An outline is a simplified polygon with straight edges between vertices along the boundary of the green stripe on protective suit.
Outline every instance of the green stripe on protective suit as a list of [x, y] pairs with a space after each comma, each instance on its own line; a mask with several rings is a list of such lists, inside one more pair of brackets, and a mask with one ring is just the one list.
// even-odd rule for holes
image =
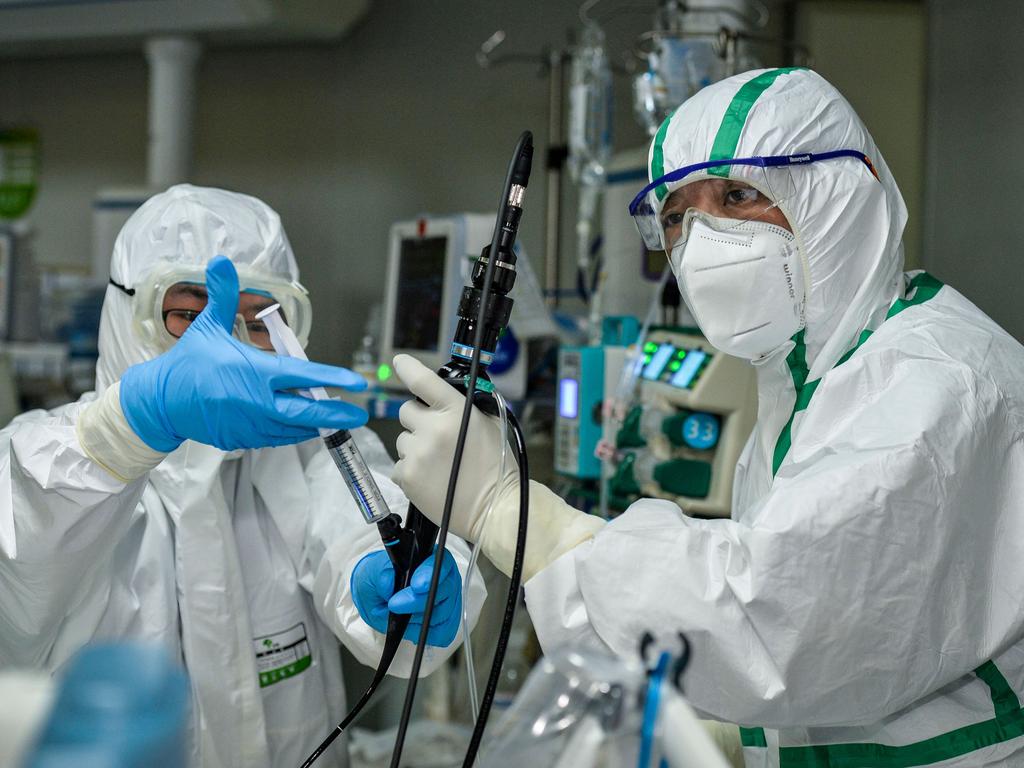
[[[663, 121], [655, 137], [652, 150], [651, 167], [651, 178], [652, 180], [665, 174], [664, 163], [664, 151], [663, 142], [673, 116], [674, 111]], [[657, 186], [656, 193], [657, 197], [660, 201], [667, 195], [668, 189], [664, 184]]]
[[1002, 716], [924, 741], [900, 747], [878, 744], [848, 744], [799, 747], [780, 747], [780, 768], [862, 768], [867, 765], [876, 768], [908, 768], [936, 763], [956, 758], [1024, 735], [1024, 712], [1019, 711], [1010, 716]]
[[[804, 332], [800, 331], [793, 339], [794, 348], [787, 357], [787, 364], [792, 375], [796, 396], [792, 414], [782, 430], [773, 453], [773, 475], [777, 473], [791, 446], [792, 438], [792, 427], [795, 415], [808, 407], [815, 392], [822, 379], [807, 382], [808, 370], [806, 360], [806, 346], [804, 342]], [[934, 297], [942, 287], [942, 283], [927, 273], [921, 272], [912, 278], [908, 286], [907, 297], [896, 301], [886, 315], [887, 320], [910, 307], [921, 304]], [[872, 335], [873, 331], [865, 329], [861, 334], [856, 344], [836, 363], [836, 367], [847, 361]]]
[[[803, 69], [798, 67], [791, 67], [764, 71], [743, 85], [727, 107], [710, 153], [709, 160], [729, 159], [735, 156], [735, 151], [744, 124], [752, 106], [759, 96], [781, 75]], [[666, 174], [664, 143], [675, 111], [664, 120], [655, 136], [652, 144], [650, 168], [650, 177], [652, 181]], [[656, 188], [657, 200], [664, 200], [670, 189], [663, 184]], [[728, 167], [713, 168], [709, 173], [728, 177]]]
[[[768, 70], [744, 84], [730, 103], [717, 133], [710, 155], [709, 160], [731, 159], [737, 156], [736, 149], [744, 126], [751, 109], [756, 101], [776, 80], [779, 76], [802, 69], [797, 67]], [[729, 176], [729, 166], [710, 168], [709, 174], [725, 177]]]
[[[904, 745], [890, 745], [875, 743], [851, 743], [779, 747], [779, 767], [784, 768], [909, 768], [950, 760], [1024, 735], [1024, 713], [1021, 709], [1019, 699], [1004, 676], [991, 660], [974, 670], [974, 674], [989, 688], [996, 717], [979, 723], [975, 723], [928, 739]], [[768, 748], [765, 731], [760, 728], [740, 728], [742, 743], [745, 748]]]
[[740, 727], [741, 742], [744, 747], [765, 748], [768, 746], [764, 729], [760, 728]]

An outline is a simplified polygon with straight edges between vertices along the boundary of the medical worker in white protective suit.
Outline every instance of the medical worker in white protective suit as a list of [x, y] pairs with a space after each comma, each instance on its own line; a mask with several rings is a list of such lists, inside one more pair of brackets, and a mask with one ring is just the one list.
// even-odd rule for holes
[[[96, 394], [51, 412], [27, 412], [0, 433], [0, 666], [57, 670], [83, 645], [96, 639], [127, 638], [162, 643], [186, 665], [192, 688], [189, 763], [197, 768], [295, 768], [346, 714], [338, 638], [365, 664], [376, 665], [384, 639], [359, 616], [386, 610], [394, 580], [375, 591], [388, 574], [376, 526], [366, 525], [316, 432], [316, 427], [356, 427], [366, 419], [360, 408], [340, 402], [315, 402], [288, 390], [315, 385], [360, 388], [359, 377], [347, 370], [268, 354], [269, 336], [253, 313], [275, 300], [302, 341], [310, 330], [310, 309], [291, 249], [276, 213], [258, 199], [231, 192], [180, 185], [150, 199], [130, 218], [116, 241], [101, 322]], [[392, 510], [403, 512], [408, 502], [388, 478], [393, 464], [374, 432], [360, 428], [352, 432]], [[444, 572], [444, 616], [426, 658], [432, 670], [454, 649], [459, 573], [453, 566]], [[317, 765], [347, 766], [343, 739]], [[392, 671], [408, 675], [413, 644], [404, 643]], [[474, 582], [468, 605], [474, 622], [484, 591]], [[405, 607], [418, 631], [423, 608]], [[462, 568], [466, 562], [464, 543], [451, 545]]]
[[[630, 207], [648, 244], [667, 248], [682, 294], [705, 335], [722, 352], [750, 359], [756, 367], [759, 397], [758, 422], [736, 469], [731, 520], [691, 520], [669, 501], [641, 500], [609, 524], [579, 513], [538, 483], [531, 483], [525, 598], [543, 647], [587, 643], [634, 655], [643, 631], [684, 632], [694, 647], [684, 690], [707, 716], [740, 725], [747, 766], [1022, 766], [1024, 758], [1024, 348], [959, 293], [925, 273], [904, 274], [901, 241], [907, 211], [890, 171], [861, 121], [840, 94], [813, 71], [780, 69], [748, 72], [711, 85], [683, 104], [662, 126], [650, 147], [650, 185]], [[405, 405], [395, 479], [417, 506], [435, 518], [442, 507], [445, 472], [424, 470], [430, 455], [450, 455], [461, 406], [450, 389], [409, 358], [395, 363], [404, 382], [430, 406]], [[498, 567], [509, 569], [515, 540], [516, 474], [511, 469], [498, 486], [498, 508], [487, 521], [480, 519], [498, 462], [497, 427], [478, 416], [466, 452], [451, 530], [480, 543]]]

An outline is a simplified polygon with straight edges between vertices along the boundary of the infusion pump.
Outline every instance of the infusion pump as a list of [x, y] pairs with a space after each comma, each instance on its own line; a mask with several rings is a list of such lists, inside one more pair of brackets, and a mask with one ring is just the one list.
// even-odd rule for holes
[[687, 514], [705, 517], [728, 517], [731, 510], [733, 477], [738, 458], [755, 424], [757, 407], [755, 371], [749, 362], [717, 352], [701, 334], [657, 329], [645, 339], [639, 364], [639, 403], [630, 410], [617, 434], [604, 436], [617, 445], [619, 458], [612, 481], [620, 490], [643, 496], [674, 500]]

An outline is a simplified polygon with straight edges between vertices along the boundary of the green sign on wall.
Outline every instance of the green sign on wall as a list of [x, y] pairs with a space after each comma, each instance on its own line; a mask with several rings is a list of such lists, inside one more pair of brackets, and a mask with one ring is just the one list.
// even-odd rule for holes
[[36, 192], [39, 161], [39, 147], [38, 136], [34, 130], [21, 128], [4, 129], [0, 127], [0, 218], [14, 219], [23, 216], [30, 207]]

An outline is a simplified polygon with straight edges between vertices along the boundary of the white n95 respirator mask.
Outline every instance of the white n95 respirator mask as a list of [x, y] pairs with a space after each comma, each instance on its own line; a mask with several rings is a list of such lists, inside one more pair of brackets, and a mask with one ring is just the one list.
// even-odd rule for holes
[[684, 300], [701, 330], [711, 344], [724, 353], [749, 360], [755, 360], [773, 351], [804, 326], [805, 286], [803, 262], [793, 234], [784, 228], [767, 222], [718, 218], [695, 209], [689, 209], [683, 224], [684, 235], [671, 252], [670, 262]]

